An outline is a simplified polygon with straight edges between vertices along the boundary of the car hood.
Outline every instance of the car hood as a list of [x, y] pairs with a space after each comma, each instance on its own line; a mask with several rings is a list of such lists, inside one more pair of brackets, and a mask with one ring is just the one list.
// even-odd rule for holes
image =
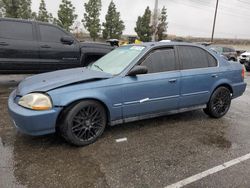
[[242, 54], [241, 53], [241, 57], [243, 55], [247, 56], [250, 56], [250, 52], [246, 52]]
[[74, 69], [69, 69], [52, 72], [41, 74], [36, 75], [25, 79], [20, 83], [17, 89], [16, 94], [22, 96], [29, 93], [34, 92], [44, 92], [64, 86], [78, 83], [96, 80], [101, 79], [107, 79], [112, 77], [112, 75], [110, 74], [99, 71], [96, 71], [90, 70], [86, 68], [76, 68]]
[[89, 42], [80, 42], [80, 48], [89, 48], [94, 49], [96, 48], [100, 50], [107, 49], [109, 49], [110, 51], [115, 48], [106, 43]]

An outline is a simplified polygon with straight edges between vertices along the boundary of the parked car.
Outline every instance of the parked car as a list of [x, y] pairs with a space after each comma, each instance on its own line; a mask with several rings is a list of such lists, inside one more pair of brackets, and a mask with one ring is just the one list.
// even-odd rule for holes
[[0, 73], [36, 73], [69, 68], [86, 66], [90, 63], [95, 61], [112, 50], [114, 48], [107, 44], [93, 43], [83, 43], [78, 41], [75, 37], [58, 26], [47, 23], [15, 19], [0, 18]]
[[246, 50], [237, 49], [238, 50], [236, 50], [238, 58], [241, 54], [242, 54], [246, 52]]
[[210, 49], [221, 55], [226, 57], [229, 61], [237, 61], [238, 54], [237, 53], [235, 49], [231, 47], [230, 48], [228, 47], [218, 46], [212, 45], [207, 47], [211, 48]]
[[239, 58], [240, 63], [245, 65], [246, 70], [249, 71], [250, 71], [250, 52], [246, 52], [242, 54], [241, 54]]
[[8, 101], [9, 111], [16, 127], [24, 133], [32, 135], [43, 135], [58, 131], [70, 143], [81, 146], [93, 143], [103, 132], [107, 125], [114, 125], [174, 113], [203, 108], [205, 113], [214, 118], [219, 118], [225, 115], [230, 108], [231, 100], [242, 95], [246, 88], [244, 80], [244, 69], [242, 65], [230, 62], [201, 46], [188, 43], [169, 43], [144, 43], [140, 45], [128, 45], [117, 48], [88, 67], [64, 70], [41, 74], [23, 80], [11, 94]]

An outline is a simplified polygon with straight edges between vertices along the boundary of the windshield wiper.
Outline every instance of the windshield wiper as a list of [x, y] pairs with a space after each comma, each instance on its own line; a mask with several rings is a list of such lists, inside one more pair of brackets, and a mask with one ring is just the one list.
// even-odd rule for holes
[[96, 64], [92, 64], [100, 70], [103, 71], [103, 69], [97, 65]]

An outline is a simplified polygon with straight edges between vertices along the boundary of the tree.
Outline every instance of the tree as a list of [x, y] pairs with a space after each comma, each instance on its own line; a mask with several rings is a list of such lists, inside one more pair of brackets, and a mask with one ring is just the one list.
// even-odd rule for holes
[[85, 9], [84, 18], [82, 21], [84, 26], [88, 31], [90, 34], [91, 38], [95, 41], [99, 36], [100, 30], [101, 32], [101, 28], [100, 19], [99, 19], [102, 3], [101, 5], [101, 0], [89, 0], [87, 4], [86, 2], [84, 5]]
[[2, 14], [2, 16], [13, 18], [31, 19], [34, 18], [35, 14], [31, 9], [31, 0], [0, 0], [0, 14]]
[[78, 15], [74, 14], [75, 10], [75, 8], [72, 4], [71, 1], [67, 0], [62, 0], [62, 2], [59, 7], [58, 13], [58, 17], [57, 24], [62, 27], [68, 31], [70, 31], [73, 24], [77, 17], [77, 16]]
[[110, 38], [114, 38], [119, 39], [121, 37], [122, 33], [122, 32], [125, 28], [124, 23], [120, 18], [120, 12], [118, 12], [116, 11], [116, 7], [113, 1], [114, 0], [111, 0], [111, 2], [108, 8], [108, 11], [105, 18], [106, 22], [104, 23], [103, 24], [104, 28], [103, 33], [103, 38], [105, 39]]
[[31, 19], [32, 17], [31, 2], [31, 0], [19, 0], [19, 7], [17, 11], [18, 17], [18, 18], [27, 19]]
[[136, 23], [135, 32], [136, 32], [138, 36], [141, 41], [148, 42], [152, 40], [152, 35], [153, 33], [151, 25], [150, 27], [151, 17], [151, 12], [148, 6], [145, 11], [143, 17], [139, 16]]
[[18, 15], [18, 11], [20, 3], [20, 1], [18, 0], [2, 0], [1, 3], [2, 1], [2, 5], [4, 12], [4, 16], [7, 17], [13, 18], [17, 18], [19, 17]]
[[39, 21], [46, 22], [53, 22], [53, 17], [51, 13], [48, 13], [47, 8], [46, 10], [46, 5], [44, 0], [41, 0], [39, 8], [39, 11], [36, 19]]
[[158, 40], [161, 41], [159, 40], [163, 40], [163, 36], [165, 31], [166, 33], [168, 24], [167, 19], [167, 10], [165, 6], [164, 6], [161, 11], [161, 15], [159, 19], [160, 22], [157, 29]]
[[32, 12], [32, 16], [31, 14], [32, 18], [32, 20], [37, 20], [38, 15], [37, 14], [36, 12]]
[[4, 9], [2, 0], [0, 0], [0, 18], [3, 17], [4, 17]]

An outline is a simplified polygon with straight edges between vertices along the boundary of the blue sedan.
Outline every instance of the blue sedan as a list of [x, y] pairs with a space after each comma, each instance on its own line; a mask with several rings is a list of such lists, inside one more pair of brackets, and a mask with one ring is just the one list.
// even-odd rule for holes
[[37, 75], [27, 78], [20, 83], [16, 90], [11, 93], [8, 103], [10, 114], [16, 127], [22, 132], [31, 135], [43, 135], [53, 133], [57, 131], [69, 142], [75, 145], [82, 146], [95, 142], [102, 134], [107, 125], [113, 125], [185, 111], [199, 109], [203, 109], [206, 114], [214, 118], [220, 118], [228, 112], [232, 99], [241, 96], [247, 87], [244, 81], [244, 69], [241, 64], [228, 62], [211, 51], [201, 46], [187, 43], [145, 43], [141, 45], [130, 45], [121, 47], [114, 50], [88, 67], [63, 70]]

